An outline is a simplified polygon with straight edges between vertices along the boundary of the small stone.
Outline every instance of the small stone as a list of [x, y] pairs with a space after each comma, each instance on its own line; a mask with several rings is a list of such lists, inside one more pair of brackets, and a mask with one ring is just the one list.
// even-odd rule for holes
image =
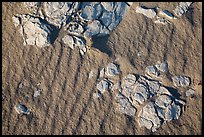
[[73, 37], [69, 35], [65, 35], [62, 39], [63, 43], [67, 45], [72, 49], [74, 49], [74, 42]]
[[112, 88], [113, 84], [112, 82], [107, 79], [105, 79], [101, 80], [97, 85], [97, 88], [102, 94], [106, 91], [110, 90]]
[[120, 72], [119, 66], [113, 63], [109, 63], [106, 70], [105, 74], [108, 76], [115, 76], [119, 74]]
[[189, 7], [192, 3], [193, 2], [180, 2], [178, 6], [173, 10], [174, 14], [179, 17], [183, 15], [185, 13], [186, 13]]
[[191, 89], [190, 89], [186, 91], [186, 96], [188, 96], [186, 97], [191, 96], [195, 94], [195, 90]]
[[82, 8], [82, 10], [81, 17], [87, 20], [96, 20], [102, 12], [102, 6], [101, 5], [97, 3], [92, 5], [89, 5], [89, 3], [83, 3]]
[[26, 106], [22, 104], [19, 104], [15, 106], [15, 110], [16, 110], [18, 114], [30, 114], [30, 112]]
[[35, 98], [41, 95], [42, 91], [43, 90], [37, 90], [33, 93], [35, 94], [33, 95]]
[[69, 33], [75, 35], [73, 34], [77, 35], [81, 35], [84, 31], [84, 28], [82, 27], [83, 26], [76, 22], [70, 22], [66, 27]]
[[135, 85], [136, 79], [135, 75], [131, 74], [129, 74], [123, 78], [122, 83], [122, 88], [125, 84], [125, 86], [129, 87], [133, 85], [134, 83]]
[[130, 102], [129, 102], [127, 98], [120, 96], [120, 98], [118, 98], [116, 110], [117, 110], [122, 113], [126, 114], [130, 116], [135, 116], [136, 111], [137, 111], [135, 107], [132, 106]]
[[163, 108], [164, 109], [172, 103], [172, 101], [171, 97], [170, 97], [167, 95], [161, 95], [156, 99], [155, 104], [161, 108]]
[[151, 66], [147, 66], [145, 72], [147, 75], [147, 76], [154, 77], [158, 77], [160, 74], [157, 68], [153, 65]]
[[21, 81], [18, 87], [20, 90], [23, 86], [23, 81]]
[[15, 28], [16, 27], [20, 24], [19, 18], [14, 16], [12, 18]]
[[95, 35], [99, 34], [102, 26], [100, 22], [98, 20], [94, 20], [92, 23], [88, 24], [87, 28], [86, 26], [85, 36], [88, 38]]
[[168, 66], [167, 62], [162, 62], [164, 63], [159, 63], [154, 66], [159, 70], [159, 71], [164, 73], [168, 71]]
[[89, 79], [92, 78], [92, 77], [97, 75], [97, 71], [95, 70], [91, 70], [89, 74], [89, 78], [88, 76]]
[[173, 77], [172, 78], [173, 82], [176, 87], [186, 87], [190, 85], [190, 78], [189, 78], [185, 76], [175, 76]]
[[[149, 100], [150, 94], [147, 87], [145, 85], [141, 84], [139, 84], [137, 83], [134, 89], [134, 93], [138, 93], [138, 94], [142, 95], [142, 96], [144, 99], [145, 102], [148, 98]], [[140, 101], [139, 100], [139, 102], [140, 102]]]
[[137, 7], [136, 8], [136, 12], [139, 13], [140, 13], [149, 18], [154, 18], [156, 16], [156, 12], [155, 9], [151, 9], [145, 8], [139, 6]]

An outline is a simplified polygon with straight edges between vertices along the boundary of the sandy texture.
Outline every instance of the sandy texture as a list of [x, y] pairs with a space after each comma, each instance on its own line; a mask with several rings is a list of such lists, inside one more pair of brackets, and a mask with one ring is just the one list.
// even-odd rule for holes
[[[158, 6], [161, 8], [171, 11], [175, 8], [178, 3], [138, 3], [134, 2], [131, 8], [128, 10], [119, 26], [108, 36], [94, 38], [93, 48], [88, 51], [85, 56], [81, 57], [77, 49], [72, 50], [67, 46], [62, 44], [59, 40], [63, 37], [64, 31], [60, 32], [58, 37], [52, 46], [43, 48], [39, 48], [35, 46], [23, 46], [23, 40], [14, 26], [11, 18], [15, 14], [28, 12], [23, 8], [22, 3], [14, 3], [4, 2], [2, 8], [2, 93], [4, 97], [2, 101], [2, 134], [25, 134], [29, 135], [34, 134], [94, 134], [145, 134], [179, 135], [188, 134], [193, 135], [198, 134], [202, 134], [202, 81], [202, 40], [201, 36], [202, 28], [202, 2], [192, 4], [188, 12], [180, 18], [169, 25], [154, 24], [151, 19], [146, 18], [142, 15], [134, 12], [135, 7], [139, 5], [144, 5], [148, 7]], [[166, 86], [174, 87], [170, 76], [179, 75], [184, 75], [191, 78], [191, 87], [195, 88], [196, 92], [193, 98], [185, 97], [185, 89], [178, 88], [179, 94], [187, 103], [184, 111], [179, 119], [165, 123], [157, 131], [153, 133], [144, 127], [140, 128], [135, 118], [120, 113], [115, 110], [114, 94], [110, 93], [104, 94], [103, 98], [98, 100], [94, 100], [92, 95], [96, 90], [97, 78], [95, 76], [88, 80], [89, 72], [94, 69], [98, 70], [106, 65], [117, 58], [124, 76], [128, 73], [143, 74], [146, 66], [156, 64], [157, 61], [167, 61], [169, 65], [169, 70], [168, 77], [163, 82]], [[19, 116], [13, 108], [18, 103], [25, 103], [34, 115], [26, 116]], [[33, 100], [32, 95], [40, 81], [44, 92], [39, 97]], [[21, 90], [18, 87], [22, 80], [24, 84]], [[25, 99], [24, 95], [28, 95], [28, 100]]]

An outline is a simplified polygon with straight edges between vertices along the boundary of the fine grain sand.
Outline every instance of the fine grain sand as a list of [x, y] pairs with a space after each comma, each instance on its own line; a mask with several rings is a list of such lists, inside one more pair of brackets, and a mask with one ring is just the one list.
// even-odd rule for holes
[[[81, 57], [77, 48], [73, 50], [59, 42], [65, 32], [60, 32], [58, 37], [52, 46], [43, 48], [39, 48], [36, 46], [23, 46], [23, 40], [19, 33], [13, 25], [12, 18], [14, 14], [27, 12], [20, 3], [2, 2], [2, 93], [4, 97], [2, 101], [2, 134], [24, 134], [28, 135], [37, 134], [104, 134], [131, 134], [147, 135], [151, 134], [155, 135], [159, 134], [166, 135], [193, 135], [202, 134], [202, 37], [202, 2], [193, 3], [187, 13], [177, 20], [174, 20], [172, 24], [166, 25], [154, 24], [151, 19], [146, 18], [142, 15], [135, 12], [136, 6], [143, 5], [150, 7], [159, 6], [160, 8], [167, 9], [172, 12], [178, 3], [166, 2], [150, 2], [146, 3], [140, 2], [134, 2], [130, 9], [126, 13], [117, 28], [107, 36], [93, 38], [94, 42], [91, 49], [82, 57]], [[95, 76], [88, 80], [88, 75], [91, 70], [96, 69], [97, 71], [117, 58], [124, 76], [128, 73], [143, 74], [146, 66], [155, 64], [158, 61], [167, 61], [169, 66], [168, 78], [162, 82], [163, 84], [170, 87], [174, 86], [170, 76], [179, 75], [184, 75], [191, 78], [191, 83], [190, 87], [194, 88], [196, 92], [194, 97], [185, 97], [185, 89], [177, 88], [180, 95], [187, 103], [183, 112], [179, 119], [164, 123], [157, 131], [153, 133], [144, 127], [140, 128], [135, 118], [117, 112], [115, 108], [114, 98], [114, 94], [107, 92], [102, 99], [94, 100], [92, 94], [96, 91], [97, 77]], [[29, 116], [19, 116], [13, 108], [18, 103], [26, 104], [33, 114]], [[32, 97], [33, 93], [36, 89], [39, 82], [42, 83], [43, 92], [41, 96], [33, 101]], [[22, 80], [24, 84], [22, 89], [17, 88]], [[28, 94], [28, 101], [23, 97]]]

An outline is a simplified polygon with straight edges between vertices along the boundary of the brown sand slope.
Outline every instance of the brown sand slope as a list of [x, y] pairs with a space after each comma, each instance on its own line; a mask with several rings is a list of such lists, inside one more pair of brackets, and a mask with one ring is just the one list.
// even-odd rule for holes
[[[76, 49], [72, 50], [60, 42], [64, 32], [60, 32], [59, 36], [52, 47], [48, 47], [40, 49], [35, 46], [22, 46], [23, 40], [15, 28], [12, 22], [12, 16], [17, 13], [27, 13], [21, 6], [21, 3], [13, 3], [5, 2], [2, 8], [2, 32], [3, 36], [2, 41], [2, 92], [5, 98], [2, 101], [2, 128], [3, 134], [106, 134], [201, 134], [202, 108], [201, 102], [202, 100], [202, 44], [202, 40], [201, 36], [202, 28], [202, 7], [201, 3], [194, 3], [191, 7], [190, 11], [172, 24], [164, 26], [154, 23], [140, 14], [135, 13], [134, 9], [137, 5], [142, 4], [146, 6], [157, 6], [171, 10], [175, 8], [176, 4], [172, 3], [134, 3], [131, 8], [125, 15], [122, 21], [119, 25], [109, 36], [100, 38], [94, 38], [94, 46], [104, 51], [104, 53], [97, 49], [93, 48], [87, 52], [85, 56], [81, 57]], [[99, 100], [93, 100], [92, 95], [96, 90], [97, 78], [88, 79], [88, 75], [91, 70], [104, 67], [115, 58], [119, 58], [123, 74], [132, 73], [143, 74], [146, 66], [154, 64], [158, 61], [167, 61], [169, 65], [169, 75], [185, 75], [191, 78], [191, 86], [196, 88], [196, 96], [193, 98], [186, 98], [187, 102], [186, 109], [180, 118], [177, 120], [165, 123], [156, 132], [152, 133], [143, 127], [139, 128], [135, 118], [116, 112], [115, 107], [113, 93], [105, 94], [103, 99]], [[19, 116], [13, 108], [18, 103], [25, 103], [31, 110], [34, 116]], [[42, 83], [43, 93], [38, 99], [33, 100], [32, 95], [40, 81]], [[174, 86], [170, 80], [165, 82], [167, 86]], [[24, 84], [22, 89], [17, 88], [22, 80]], [[28, 101], [23, 97], [28, 94]], [[179, 92], [184, 97], [185, 93]], [[104, 44], [105, 48], [101, 48]]]

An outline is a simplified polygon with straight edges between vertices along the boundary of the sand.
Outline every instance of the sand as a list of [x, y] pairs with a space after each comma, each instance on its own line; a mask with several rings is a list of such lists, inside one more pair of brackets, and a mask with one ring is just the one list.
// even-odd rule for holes
[[[4, 97], [2, 100], [2, 134], [7, 135], [23, 135], [78, 134], [86, 134], [97, 135], [106, 134], [117, 135], [122, 134], [135, 135], [202, 135], [202, 40], [201, 36], [202, 28], [202, 2], [197, 2], [192, 4], [188, 12], [180, 18], [169, 25], [155, 24], [149, 19], [140, 14], [134, 12], [135, 7], [139, 5], [144, 5], [148, 7], [158, 6], [161, 8], [171, 11], [176, 7], [177, 3], [165, 2], [156, 3], [152, 2], [145, 3], [141, 2], [134, 2], [130, 9], [126, 13], [123, 19], [116, 29], [107, 36], [93, 38], [94, 42], [91, 49], [83, 56], [80, 56], [78, 49], [71, 50], [68, 46], [62, 44], [60, 40], [63, 36], [63, 31], [59, 33], [58, 37], [52, 46], [43, 48], [39, 48], [36, 46], [23, 46], [23, 39], [15, 28], [11, 19], [14, 14], [21, 13], [26, 13], [26, 11], [19, 2], [2, 2], [2, 93]], [[184, 75], [191, 78], [191, 85], [196, 91], [194, 97], [185, 97], [185, 89], [178, 88], [179, 95], [186, 101], [185, 109], [179, 119], [164, 123], [156, 132], [152, 132], [144, 127], [140, 128], [135, 118], [115, 111], [114, 94], [112, 93], [104, 94], [103, 98], [94, 100], [92, 94], [96, 92], [97, 77], [95, 76], [88, 80], [89, 72], [94, 69], [98, 70], [117, 58], [124, 76], [128, 73], [143, 74], [146, 66], [155, 64], [158, 61], [167, 61], [169, 66], [168, 78], [162, 82], [167, 86], [174, 87], [170, 76], [179, 75]], [[32, 115], [18, 115], [14, 108], [17, 103], [23, 103], [31, 109]], [[42, 95], [34, 100], [32, 98], [33, 93], [36, 89], [40, 81], [43, 89]], [[19, 89], [19, 84], [23, 81], [23, 87]], [[26, 94], [29, 99], [24, 99]]]

